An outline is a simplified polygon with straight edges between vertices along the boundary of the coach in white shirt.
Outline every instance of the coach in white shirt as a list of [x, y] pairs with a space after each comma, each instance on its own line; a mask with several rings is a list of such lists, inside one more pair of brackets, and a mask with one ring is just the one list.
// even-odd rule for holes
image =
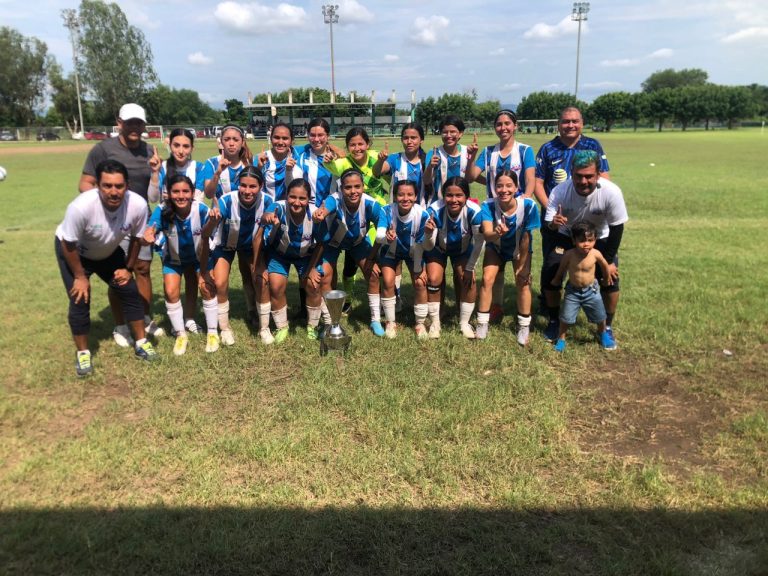
[[[60, 270], [69, 298], [69, 323], [76, 348], [76, 372], [78, 376], [86, 376], [92, 372], [91, 354], [88, 348], [88, 337], [90, 326], [90, 276], [95, 273], [116, 292], [135, 339], [135, 355], [140, 359], [150, 361], [157, 357], [151, 343], [145, 338], [144, 308], [132, 272], [138, 253], [140, 238], [146, 225], [148, 212], [147, 203], [142, 197], [128, 190], [128, 172], [123, 164], [114, 160], [105, 160], [96, 167], [96, 188], [83, 192], [69, 204], [64, 219], [56, 230], [55, 249]], [[127, 256], [120, 244], [127, 235], [131, 237]]]

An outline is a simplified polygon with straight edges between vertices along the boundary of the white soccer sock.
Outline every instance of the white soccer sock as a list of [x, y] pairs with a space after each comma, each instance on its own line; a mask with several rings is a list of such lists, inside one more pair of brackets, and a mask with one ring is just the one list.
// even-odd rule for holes
[[216, 334], [218, 325], [218, 303], [215, 296], [209, 300], [203, 300], [203, 310], [207, 328], [207, 334]]
[[271, 307], [271, 302], [265, 303], [257, 303], [258, 310], [260, 330], [268, 330], [269, 328]]
[[320, 317], [322, 312], [321, 307], [313, 307], [308, 305], [306, 306], [307, 312], [308, 326], [316, 328], [319, 324]]
[[369, 293], [367, 294], [369, 306], [371, 314], [371, 322], [380, 322], [380, 317], [381, 301], [380, 294], [373, 294]]
[[480, 312], [478, 312], [477, 317], [478, 324], [488, 324], [490, 320], [490, 313], [488, 312], [484, 313]]
[[414, 310], [415, 320], [416, 324], [423, 324], [427, 316], [429, 308], [427, 304], [414, 304]]
[[471, 302], [460, 302], [460, 325], [468, 325], [474, 310], [475, 304]]
[[288, 327], [287, 306], [285, 306], [278, 310], [274, 310], [271, 312], [275, 325], [278, 330], [283, 328]]
[[172, 303], [166, 300], [166, 306], [167, 312], [171, 325], [177, 336], [180, 335], [184, 335], [186, 332], [183, 315], [183, 309], [181, 301], [179, 301]]
[[218, 303], [218, 325], [221, 330], [231, 330], [229, 319], [229, 300], [222, 302]]
[[322, 317], [324, 325], [329, 326], [332, 324], [331, 316], [324, 299], [322, 299], [320, 309], [321, 309]]
[[384, 315], [386, 322], [395, 322], [396, 316], [395, 308], [396, 304], [396, 297], [392, 297], [390, 298], [381, 298], [381, 303], [384, 310]]
[[399, 294], [400, 288], [401, 288], [402, 274], [397, 274], [395, 278], [395, 289], [398, 294]]
[[[428, 308], [428, 314], [430, 318], [433, 325], [440, 326], [440, 310], [441, 304], [438, 300], [438, 302], [428, 302], [427, 306]], [[417, 306], [423, 306], [422, 304]]]
[[492, 292], [492, 304], [503, 306], [504, 294], [504, 275], [502, 270], [499, 270], [493, 285]]
[[530, 326], [531, 320], [532, 319], [531, 315], [525, 316], [518, 314], [517, 317], [517, 322], [519, 327], [526, 327]]

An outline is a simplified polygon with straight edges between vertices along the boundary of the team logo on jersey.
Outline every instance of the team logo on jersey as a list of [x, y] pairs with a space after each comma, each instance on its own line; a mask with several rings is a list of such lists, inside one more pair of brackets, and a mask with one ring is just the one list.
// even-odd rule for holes
[[130, 223], [125, 223], [120, 227], [120, 231], [127, 234], [128, 230], [129, 232], [131, 227]]

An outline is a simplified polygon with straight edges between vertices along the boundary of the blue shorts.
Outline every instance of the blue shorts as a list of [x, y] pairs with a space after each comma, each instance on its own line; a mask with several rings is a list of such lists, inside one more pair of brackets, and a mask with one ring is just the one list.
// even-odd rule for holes
[[429, 251], [425, 252], [424, 256], [427, 263], [432, 262], [439, 262], [445, 267], [449, 258], [453, 267], [458, 264], [465, 263], [472, 251], [472, 246], [470, 245], [469, 249], [463, 253], [459, 254], [451, 254], [445, 253], [436, 248]]
[[243, 249], [241, 250], [226, 250], [219, 246], [210, 254], [208, 265], [209, 271], [214, 268], [216, 263], [220, 258], [224, 258], [231, 265], [234, 260], [235, 255], [239, 254], [248, 255], [252, 255], [252, 250]]
[[195, 272], [199, 272], [199, 262], [193, 262], [195, 263], [177, 265], [170, 263], [163, 263], [163, 267], [162, 271], [164, 275], [167, 274], [175, 274], [181, 276], [183, 275], [185, 269], [190, 267], [194, 267]]
[[564, 295], [560, 310], [560, 320], [567, 325], [571, 325], [575, 324], [579, 310], [583, 309], [589, 321], [597, 324], [606, 320], [606, 313], [600, 291], [600, 285], [596, 279], [591, 285], [583, 288], [577, 288], [570, 284], [570, 282], [566, 284]]
[[[271, 274], [273, 273], [288, 277], [291, 265], [295, 266], [298, 276], [302, 279], [307, 272], [311, 256], [296, 258], [288, 258], [279, 254], [271, 251], [267, 256], [267, 272]], [[317, 269], [322, 275], [322, 266], [317, 265]]]
[[326, 245], [323, 251], [322, 258], [322, 263], [328, 263], [335, 266], [342, 251], [345, 252], [346, 258], [350, 258], [356, 263], [367, 258], [370, 253], [372, 246], [366, 237], [363, 241], [352, 247], [347, 249], [343, 249], [339, 247], [333, 247]]
[[[414, 268], [414, 262], [411, 257], [407, 257], [401, 258], [400, 257], [392, 258], [387, 257], [380, 254], [378, 259], [380, 267], [387, 266], [392, 268], [396, 268], [399, 262], [404, 262], [410, 271]], [[422, 268], [424, 264], [422, 260]]]

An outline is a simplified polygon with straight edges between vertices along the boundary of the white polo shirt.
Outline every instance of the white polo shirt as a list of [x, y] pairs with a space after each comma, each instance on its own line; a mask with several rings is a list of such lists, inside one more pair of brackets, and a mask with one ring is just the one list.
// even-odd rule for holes
[[595, 190], [587, 196], [578, 195], [570, 178], [554, 188], [551, 192], [545, 216], [545, 222], [552, 222], [561, 205], [563, 214], [568, 220], [567, 224], [559, 227], [558, 232], [570, 238], [570, 227], [580, 221], [590, 221], [595, 226], [597, 239], [607, 238], [609, 234], [609, 226], [615, 226], [626, 223], [629, 218], [621, 190], [618, 186], [609, 180], [602, 178], [598, 178], [598, 184]]

